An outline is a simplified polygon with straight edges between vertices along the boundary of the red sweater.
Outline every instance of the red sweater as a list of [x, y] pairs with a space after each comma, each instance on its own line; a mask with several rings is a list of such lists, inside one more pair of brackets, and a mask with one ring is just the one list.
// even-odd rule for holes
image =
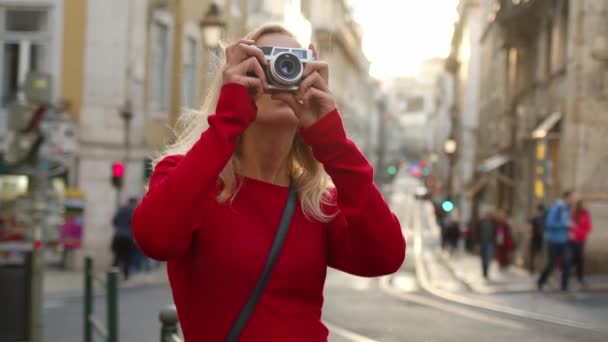
[[[215, 114], [208, 117], [209, 127], [186, 155], [169, 156], [158, 164], [151, 178], [149, 191], [135, 212], [133, 219], [133, 233], [138, 245], [144, 253], [156, 259], [168, 261], [168, 274], [183, 333], [187, 342], [222, 341], [248, 298], [262, 272], [287, 198], [288, 188], [245, 177], [235, 200], [230, 204], [217, 202], [217, 177], [235, 150], [237, 138], [256, 118], [256, 108], [245, 87], [235, 84], [227, 84], [222, 89]], [[405, 257], [405, 241], [398, 221], [374, 184], [372, 167], [352, 141], [347, 138], [339, 112], [333, 111], [299, 134], [312, 148], [315, 158], [321, 162], [336, 186], [337, 215], [331, 222], [325, 223], [307, 219], [298, 204], [280, 256], [263, 295], [239, 341], [327, 341], [328, 330], [321, 321], [323, 290], [327, 266], [360, 276], [378, 276], [392, 273], [399, 269]]]
[[570, 236], [571, 240], [578, 243], [582, 243], [586, 241], [588, 235], [591, 231], [592, 227], [591, 226], [591, 218], [589, 212], [585, 209], [578, 213], [579, 214], [573, 213], [572, 215], [576, 225], [575, 228], [570, 231]]

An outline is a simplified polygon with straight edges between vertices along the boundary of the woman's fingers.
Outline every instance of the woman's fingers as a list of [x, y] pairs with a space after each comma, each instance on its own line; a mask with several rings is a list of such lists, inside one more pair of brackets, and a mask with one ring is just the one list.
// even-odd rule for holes
[[247, 75], [251, 72], [255, 74], [265, 85], [266, 83], [266, 77], [263, 69], [258, 61], [257, 57], [251, 56], [246, 60], [242, 62], [236, 66], [236, 72], [243, 75]]
[[311, 87], [306, 92], [302, 97], [302, 101], [306, 106], [310, 106], [312, 101], [316, 101], [317, 103], [321, 103], [321, 101], [325, 100], [330, 98], [331, 95], [317, 88]]
[[319, 73], [315, 71], [307, 77], [301, 82], [297, 93], [295, 98], [303, 99], [304, 95], [311, 88], [316, 88], [324, 92], [328, 91], [327, 85], [325, 81]]
[[[242, 40], [230, 46], [226, 49], [227, 63], [227, 67], [239, 65], [248, 60], [252, 58], [256, 60], [259, 65], [266, 65], [267, 63], [264, 55], [262, 50], [255, 46], [255, 42], [251, 40]], [[251, 69], [246, 71], [252, 71]]]
[[327, 62], [319, 61], [313, 61], [306, 63], [306, 64], [304, 68], [303, 75], [304, 78], [308, 77], [311, 74], [315, 72], [319, 73], [325, 82], [328, 84], [329, 78], [329, 66]]

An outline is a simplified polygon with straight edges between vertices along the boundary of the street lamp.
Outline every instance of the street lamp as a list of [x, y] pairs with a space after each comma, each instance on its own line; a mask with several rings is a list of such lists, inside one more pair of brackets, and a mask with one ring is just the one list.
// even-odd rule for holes
[[447, 185], [447, 196], [450, 201], [452, 198], [452, 191], [454, 160], [454, 155], [457, 149], [457, 141], [451, 137], [445, 141], [444, 146], [444, 151], [448, 157], [449, 163], [449, 169]]
[[449, 138], [449, 139], [445, 141], [444, 146], [444, 150], [446, 154], [451, 156], [452, 155], [456, 152], [457, 147], [457, 143], [453, 138]]
[[221, 19], [221, 12], [219, 7], [216, 3], [212, 2], [209, 7], [206, 13], [200, 23], [200, 25], [205, 43], [208, 47], [213, 48], [217, 48], [221, 39], [223, 30], [227, 24]]

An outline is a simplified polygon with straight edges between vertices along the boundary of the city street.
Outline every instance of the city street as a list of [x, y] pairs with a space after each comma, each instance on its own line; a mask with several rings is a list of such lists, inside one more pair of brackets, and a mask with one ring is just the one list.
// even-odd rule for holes
[[[323, 319], [331, 330], [330, 341], [342, 342], [357, 341], [361, 342], [422, 340], [427, 341], [513, 341], [605, 341], [608, 331], [603, 323], [608, 319], [608, 294], [600, 292], [568, 294], [525, 292], [484, 295], [474, 293], [452, 273], [439, 256], [437, 232], [433, 230], [427, 204], [414, 199], [408, 192], [414, 185], [410, 179], [398, 178], [390, 196], [395, 213], [399, 216], [408, 239], [408, 251], [406, 263], [398, 274], [380, 279], [365, 279], [334, 271], [329, 272], [326, 284], [326, 301]], [[157, 341], [160, 327], [157, 316], [160, 308], [172, 302], [168, 285], [123, 289], [120, 294], [120, 341]], [[78, 296], [56, 296], [45, 301], [45, 318], [44, 341], [55, 342], [82, 341], [82, 300]], [[103, 308], [103, 298], [98, 298], [96, 304], [97, 309]], [[98, 310], [101, 318], [104, 311]]]

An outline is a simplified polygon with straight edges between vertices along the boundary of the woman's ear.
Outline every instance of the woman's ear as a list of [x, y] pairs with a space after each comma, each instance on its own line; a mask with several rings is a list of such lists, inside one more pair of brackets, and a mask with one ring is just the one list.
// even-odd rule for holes
[[308, 48], [311, 50], [312, 50], [313, 54], [313, 58], [316, 60], [318, 60], [318, 53], [316, 48], [314, 44], [310, 43]]

